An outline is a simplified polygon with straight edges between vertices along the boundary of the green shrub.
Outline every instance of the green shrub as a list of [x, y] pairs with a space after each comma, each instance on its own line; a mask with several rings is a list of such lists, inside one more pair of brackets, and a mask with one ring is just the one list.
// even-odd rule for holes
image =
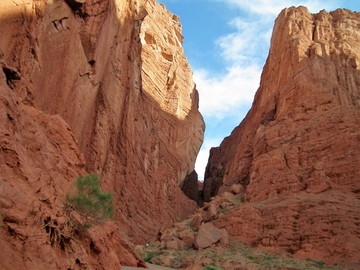
[[146, 254], [146, 256], [142, 259], [146, 262], [149, 262], [155, 257], [161, 254], [159, 253], [161, 252], [153, 252], [155, 253], [150, 253]]
[[216, 266], [210, 265], [206, 265], [203, 270], [222, 270], [222, 269]]
[[146, 262], [150, 262], [155, 263], [151, 261], [153, 258], [158, 256], [161, 254], [160, 247], [160, 246], [153, 244], [148, 244], [146, 245], [145, 245], [143, 250], [140, 254], [144, 261]]
[[113, 198], [112, 193], [102, 192], [100, 188], [100, 182], [97, 176], [89, 174], [84, 176], [79, 176], [76, 181], [77, 194], [73, 196], [69, 195], [66, 196], [66, 202], [70, 205], [76, 210], [83, 215], [87, 217], [91, 217], [94, 222], [101, 222], [107, 219], [112, 219], [114, 215]]
[[324, 268], [326, 264], [324, 264], [326, 263], [320, 260], [316, 260], [314, 261], [316, 266], [320, 268]]

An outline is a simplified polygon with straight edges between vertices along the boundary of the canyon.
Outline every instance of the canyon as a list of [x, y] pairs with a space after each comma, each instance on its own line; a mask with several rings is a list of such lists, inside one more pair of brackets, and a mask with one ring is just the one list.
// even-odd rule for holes
[[[311, 259], [355, 269], [360, 267], [360, 169], [360, 14], [343, 9], [312, 14], [304, 7], [283, 9], [275, 23], [269, 53], [252, 107], [243, 121], [219, 146], [211, 149], [203, 185], [199, 185], [194, 167], [196, 158], [203, 141], [205, 125], [199, 110], [199, 96], [182, 46], [183, 40], [180, 19], [154, 0], [2, 0], [0, 6], [0, 179], [0, 269], [120, 269], [122, 265], [145, 267], [143, 252], [150, 242], [158, 246], [160, 257], [153, 256], [152, 263], [159, 259], [165, 266], [170, 259], [160, 256], [168, 250], [202, 253], [213, 248], [228, 250], [240, 243], [265, 252], [288, 255], [298, 260]], [[100, 177], [102, 190], [113, 193], [115, 219], [87, 227], [82, 214], [67, 206], [66, 196], [75, 192], [75, 181], [78, 176], [92, 173]], [[185, 256], [186, 264], [178, 263], [176, 268], [203, 269], [209, 260], [192, 261]], [[231, 265], [231, 258], [219, 265], [226, 269], [265, 269], [245, 264]], [[198, 194], [198, 185], [203, 187], [202, 194]], [[204, 202], [203, 209], [196, 206]]]

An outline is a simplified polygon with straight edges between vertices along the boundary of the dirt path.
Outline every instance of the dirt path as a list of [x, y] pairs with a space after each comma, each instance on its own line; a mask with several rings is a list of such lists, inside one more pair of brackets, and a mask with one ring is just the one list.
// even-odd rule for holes
[[[154, 270], [174, 270], [176, 269], [160, 266], [151, 264], [147, 264], [149, 268], [147, 269]], [[133, 267], [123, 266], [122, 265], [121, 270], [146, 270], [143, 268]]]

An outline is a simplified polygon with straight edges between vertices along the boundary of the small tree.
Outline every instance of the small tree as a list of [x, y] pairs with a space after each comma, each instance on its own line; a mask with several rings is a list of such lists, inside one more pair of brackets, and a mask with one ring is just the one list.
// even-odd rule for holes
[[66, 196], [66, 202], [72, 206], [76, 210], [80, 213], [88, 218], [90, 217], [93, 223], [102, 222], [107, 219], [112, 219], [114, 215], [113, 198], [112, 193], [102, 192], [100, 188], [100, 181], [96, 175], [89, 174], [84, 176], [79, 176], [76, 181], [77, 194], [73, 196], [69, 195]]

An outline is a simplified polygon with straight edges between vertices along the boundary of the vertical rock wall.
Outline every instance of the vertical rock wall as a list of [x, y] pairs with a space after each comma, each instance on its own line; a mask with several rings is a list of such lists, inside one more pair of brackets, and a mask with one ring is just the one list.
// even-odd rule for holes
[[[2, 67], [1, 78], [1, 124], [1, 143], [0, 156], [2, 160], [0, 178], [1, 213], [5, 219], [2, 234], [6, 235], [6, 241], [15, 243], [9, 252], [19, 252], [21, 243], [27, 244], [27, 232], [23, 239], [11, 238], [11, 231], [27, 231], [30, 222], [39, 219], [40, 223], [31, 228], [34, 235], [48, 216], [54, 218], [63, 214], [62, 204], [66, 194], [72, 190], [76, 175], [87, 172], [97, 173], [101, 178], [103, 189], [114, 193], [116, 205], [116, 226], [104, 232], [104, 239], [120, 229], [122, 235], [127, 235], [132, 241], [143, 242], [154, 239], [161, 229], [191, 213], [196, 205], [183, 194], [179, 187], [186, 176], [193, 171], [196, 156], [203, 140], [204, 123], [198, 109], [198, 95], [193, 82], [191, 72], [182, 48], [181, 26], [178, 18], [154, 1], [86, 0], [54, 0], [50, 1], [6, 0], [0, 2], [0, 62]], [[121, 256], [135, 259], [119, 247], [113, 249], [115, 253], [92, 261], [93, 265], [120, 264]], [[9, 226], [13, 211], [21, 215], [16, 222], [18, 229]], [[28, 201], [22, 203], [16, 194], [22, 186], [26, 189], [22, 197]], [[90, 263], [87, 251], [83, 248], [84, 258], [78, 258], [81, 263]], [[98, 244], [102, 255], [109, 246]], [[62, 255], [49, 252], [49, 259]], [[33, 217], [29, 216], [33, 207], [37, 209]], [[24, 267], [24, 259], [19, 261], [19, 268]], [[45, 192], [39, 187], [49, 185]], [[51, 246], [45, 244], [44, 248], [51, 251]], [[47, 232], [41, 232], [45, 238]], [[121, 240], [114, 240], [114, 245]]]
[[271, 249], [281, 249], [302, 257], [323, 258], [331, 262], [337, 261], [354, 262], [360, 257], [356, 247], [360, 242], [359, 218], [360, 162], [360, 135], [359, 131], [360, 115], [360, 14], [344, 10], [337, 10], [329, 13], [322, 11], [317, 14], [310, 14], [305, 7], [284, 9], [275, 22], [270, 51], [252, 107], [243, 122], [216, 148], [212, 149], [206, 171], [205, 192], [207, 197], [213, 196], [221, 186], [222, 190], [236, 183], [242, 184], [245, 189], [244, 193], [247, 206], [241, 209], [221, 225], [229, 228], [230, 234], [238, 236], [248, 242]]

